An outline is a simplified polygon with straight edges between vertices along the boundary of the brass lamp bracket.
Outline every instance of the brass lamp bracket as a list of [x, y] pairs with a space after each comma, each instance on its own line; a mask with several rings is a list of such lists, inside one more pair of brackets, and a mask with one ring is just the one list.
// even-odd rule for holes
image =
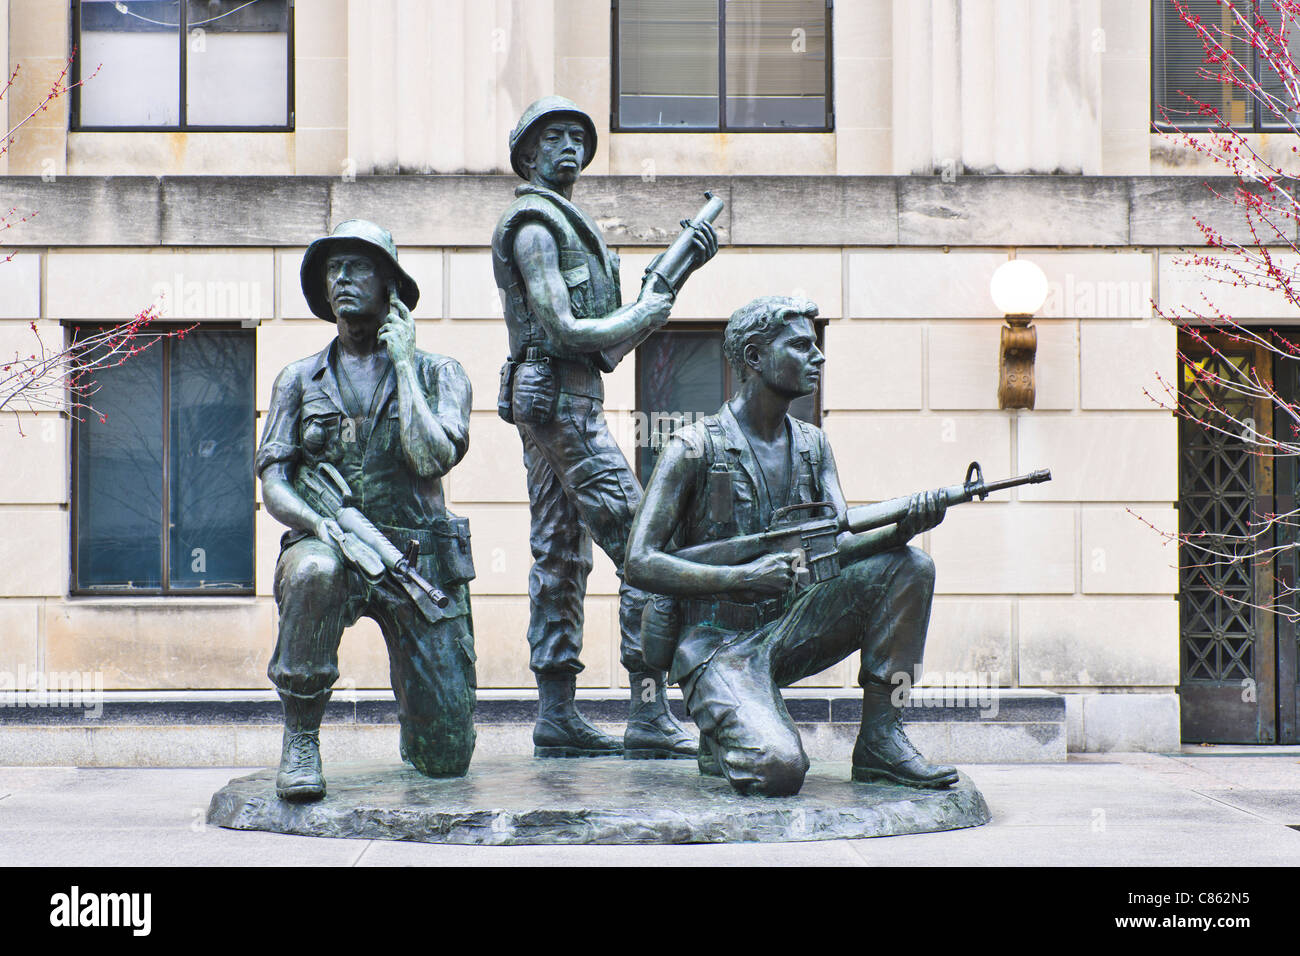
[[1000, 409], [1022, 408], [1033, 409], [1035, 402], [1035, 383], [1034, 366], [1037, 343], [1037, 331], [1031, 324], [1033, 315], [1006, 315], [1006, 325], [1001, 328], [1001, 351], [999, 365], [998, 401]]

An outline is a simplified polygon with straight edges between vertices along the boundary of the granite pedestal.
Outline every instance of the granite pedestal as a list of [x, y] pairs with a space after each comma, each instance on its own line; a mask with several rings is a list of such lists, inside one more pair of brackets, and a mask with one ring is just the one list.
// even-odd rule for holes
[[469, 845], [572, 844], [659, 844], [808, 841], [932, 832], [983, 825], [991, 819], [985, 800], [966, 776], [951, 790], [927, 791], [899, 786], [850, 782], [848, 763], [814, 761], [800, 794], [785, 799], [737, 795], [723, 779], [700, 776], [694, 761], [630, 761], [618, 759], [542, 760], [529, 757], [486, 757], [474, 760], [466, 778], [430, 779], [401, 764], [383, 763], [325, 765], [328, 793], [324, 800], [308, 804], [289, 804], [276, 797], [272, 768], [234, 779], [213, 796], [206, 820], [221, 827], [325, 837], [398, 840]]

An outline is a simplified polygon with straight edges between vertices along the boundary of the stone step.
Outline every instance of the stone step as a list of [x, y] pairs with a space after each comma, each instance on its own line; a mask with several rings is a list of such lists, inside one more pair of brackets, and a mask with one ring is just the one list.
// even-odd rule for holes
[[[107, 691], [99, 693], [0, 694], [0, 766], [265, 766], [278, 760], [283, 712], [277, 696], [268, 691], [160, 692]], [[931, 760], [962, 763], [1062, 762], [1067, 757], [1066, 710], [1062, 695], [1040, 690], [972, 688], [915, 688], [903, 716], [910, 738]], [[397, 711], [391, 691], [337, 692], [327, 708], [321, 745], [325, 761], [390, 760], [397, 751]], [[786, 692], [786, 704], [812, 759], [845, 760], [851, 750], [861, 716], [861, 696], [797, 688]], [[531, 730], [536, 713], [536, 697], [523, 692], [481, 692], [475, 714], [479, 755], [526, 755], [532, 753]], [[608, 733], [620, 733], [627, 715], [628, 699], [597, 692], [578, 692], [580, 710], [597, 726]], [[686, 717], [682, 700], [673, 694], [669, 705], [680, 718]]]

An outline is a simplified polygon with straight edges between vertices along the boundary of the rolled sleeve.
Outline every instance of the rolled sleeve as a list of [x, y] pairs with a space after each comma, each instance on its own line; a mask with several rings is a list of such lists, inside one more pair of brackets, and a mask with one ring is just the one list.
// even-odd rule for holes
[[273, 385], [271, 401], [262, 437], [255, 458], [255, 473], [259, 478], [267, 467], [278, 462], [292, 463], [297, 461], [299, 454], [299, 438], [298, 433], [302, 388], [296, 368], [291, 366], [281, 371]]
[[468, 449], [470, 413], [472, 405], [472, 387], [469, 379], [460, 363], [453, 359], [445, 357], [430, 369], [430, 380], [425, 383], [426, 396], [431, 410], [455, 449], [454, 465], [462, 460]]

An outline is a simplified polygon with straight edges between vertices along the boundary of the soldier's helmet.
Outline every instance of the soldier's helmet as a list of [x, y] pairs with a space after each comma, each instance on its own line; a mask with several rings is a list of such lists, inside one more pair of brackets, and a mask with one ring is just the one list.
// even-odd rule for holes
[[522, 165], [522, 150], [532, 132], [546, 122], [559, 116], [565, 116], [576, 120], [583, 125], [588, 141], [584, 146], [582, 168], [586, 168], [592, 161], [596, 152], [597, 138], [596, 129], [591, 117], [572, 101], [559, 95], [551, 95], [538, 100], [527, 107], [509, 138], [510, 163], [513, 169], [523, 180], [530, 179], [527, 168]]
[[303, 295], [313, 314], [327, 321], [336, 321], [327, 293], [324, 274], [325, 263], [331, 253], [342, 248], [356, 249], [360, 247], [391, 264], [396, 283], [398, 296], [408, 309], [414, 309], [419, 299], [419, 291], [416, 281], [399, 265], [396, 245], [390, 232], [374, 223], [365, 220], [353, 219], [340, 222], [329, 236], [315, 240], [308, 248], [303, 258], [300, 271], [300, 281]]

